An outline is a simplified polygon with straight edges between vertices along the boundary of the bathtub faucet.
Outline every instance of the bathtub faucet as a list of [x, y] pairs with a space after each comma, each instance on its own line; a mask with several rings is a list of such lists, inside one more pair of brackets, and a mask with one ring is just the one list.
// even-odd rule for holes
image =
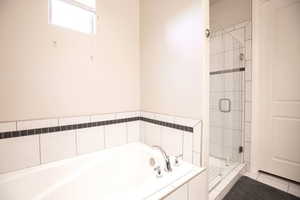
[[161, 152], [165, 161], [166, 165], [166, 171], [171, 172], [172, 170], [172, 169], [169, 156], [168, 156], [164, 150], [163, 151], [162, 147], [155, 145], [153, 146], [152, 147], [152, 148], [157, 149]]

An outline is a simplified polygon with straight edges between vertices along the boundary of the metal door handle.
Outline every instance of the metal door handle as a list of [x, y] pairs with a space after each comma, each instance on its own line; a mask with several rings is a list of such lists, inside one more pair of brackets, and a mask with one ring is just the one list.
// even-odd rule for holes
[[[226, 113], [231, 112], [231, 100], [228, 98], [223, 98], [219, 99], [219, 110], [222, 112]], [[222, 104], [223, 102], [227, 101], [228, 103], [228, 109], [223, 109]]]

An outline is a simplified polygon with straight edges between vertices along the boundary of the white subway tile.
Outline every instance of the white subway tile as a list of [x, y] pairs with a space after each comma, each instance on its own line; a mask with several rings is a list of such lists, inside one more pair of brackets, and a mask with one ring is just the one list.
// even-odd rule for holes
[[201, 152], [202, 144], [202, 124], [198, 124], [198, 125], [194, 127], [193, 138], [193, 151], [195, 152], [199, 152], [199, 153]]
[[0, 140], [0, 156], [2, 161], [0, 163], [0, 173], [4, 173], [17, 170], [35, 166], [40, 164], [39, 140], [39, 136], [35, 135], [36, 136], [30, 136], [14, 138], [4, 139]]
[[77, 132], [77, 150], [78, 154], [83, 154], [97, 151], [101, 150], [105, 148], [104, 139], [104, 127], [93, 127], [95, 128], [78, 129]]
[[222, 127], [224, 123], [224, 114], [217, 110], [210, 110], [210, 125], [213, 126], [218, 127]]
[[244, 158], [246, 162], [250, 162], [251, 160], [251, 143], [249, 142], [245, 142], [245, 147]]
[[41, 151], [41, 157], [42, 163], [46, 163], [60, 160], [73, 157], [76, 155], [76, 134], [75, 129], [71, 131], [56, 132], [54, 133], [44, 134], [40, 135]]
[[90, 121], [90, 117], [88, 116], [83, 116], [81, 117], [72, 117], [60, 118], [59, 120], [59, 124], [60, 126], [69, 125], [78, 124], [85, 123], [89, 123]]
[[143, 111], [140, 113], [142, 117], [151, 119], [155, 119], [155, 115], [157, 114], [154, 113]]
[[38, 120], [24, 121], [18, 121], [17, 124], [17, 130], [24, 130], [33, 129], [42, 128], [51, 127], [55, 127], [59, 125], [58, 123], [58, 119], [46, 119], [42, 120]]
[[243, 113], [242, 111], [237, 111], [233, 110], [233, 111], [226, 113], [224, 113], [224, 116], [223, 127], [229, 129], [236, 129], [240, 130], [242, 129], [242, 125]]
[[246, 81], [246, 101], [252, 101], [252, 82], [250, 81]]
[[251, 60], [252, 56], [252, 40], [247, 40], [245, 44], [246, 50], [246, 55], [245, 56], [246, 60]]
[[0, 132], [5, 132], [16, 131], [16, 122], [0, 122]]
[[210, 144], [215, 144], [221, 146], [222, 146], [223, 142], [223, 130], [224, 132], [223, 128], [219, 127], [215, 127], [211, 126], [210, 129]]
[[174, 123], [176, 124], [192, 127], [194, 127], [196, 124], [201, 123], [201, 120], [186, 118], [178, 117], [174, 117]]
[[225, 51], [229, 51], [233, 50], [233, 38], [231, 34], [225, 34], [224, 38], [225, 44]]
[[182, 154], [183, 152], [183, 131], [178, 130], [166, 127], [162, 127], [161, 130], [161, 138], [162, 148], [166, 151], [168, 155], [177, 156]]
[[210, 76], [210, 92], [224, 92], [225, 86], [225, 82], [224, 75], [220, 74], [212, 76]]
[[193, 164], [199, 167], [201, 166], [201, 154], [197, 152], [193, 152]]
[[234, 41], [235, 41], [241, 45], [238, 46], [244, 46], [245, 36], [245, 30], [244, 28], [240, 28], [238, 29], [237, 29], [233, 31], [230, 33], [232, 36]]
[[225, 68], [227, 69], [231, 69], [235, 66], [233, 66], [234, 58], [234, 53], [231, 49], [230, 51], [225, 52]]
[[245, 122], [245, 141], [246, 141], [250, 142], [251, 140], [251, 123]]
[[127, 130], [125, 122], [120, 124], [116, 124], [105, 126], [105, 142], [106, 148], [110, 148], [123, 145], [127, 143]]
[[145, 143], [145, 139], [146, 127], [146, 123], [148, 122], [140, 121], [140, 142]]
[[135, 142], [139, 142], [141, 140], [140, 137], [140, 123], [139, 121], [136, 121], [132, 122], [128, 122], [127, 124], [128, 140], [127, 142], [130, 143]]
[[251, 102], [246, 102], [245, 107], [245, 121], [247, 122], [251, 122], [252, 114], [252, 109], [251, 106], [252, 108], [251, 104], [252, 106]]
[[155, 119], [161, 121], [165, 122], [174, 123], [174, 116], [161, 114], [156, 114], [155, 117]]
[[146, 144], [150, 146], [157, 145], [161, 146], [161, 126], [155, 125], [156, 124], [145, 123], [144, 141], [145, 143]]
[[116, 119], [130, 118], [137, 117], [139, 116], [139, 112], [135, 111], [131, 111], [133, 112], [126, 112], [116, 113]]
[[193, 161], [193, 134], [189, 132], [184, 132], [183, 135], [184, 133], [183, 146], [183, 160], [187, 162], [192, 163]]
[[251, 81], [252, 79], [252, 62], [253, 61], [249, 60], [245, 62], [246, 67], [245, 65], [246, 70], [245, 68], [246, 71], [245, 72], [245, 80], [247, 81]]
[[111, 114], [107, 114], [95, 115], [91, 116], [91, 122], [107, 121], [111, 120], [115, 120], [116, 118], [116, 114], [114, 113], [109, 113]]

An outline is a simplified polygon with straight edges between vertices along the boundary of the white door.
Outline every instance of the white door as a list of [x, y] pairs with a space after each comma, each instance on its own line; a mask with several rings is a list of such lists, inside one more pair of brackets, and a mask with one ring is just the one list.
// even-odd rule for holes
[[299, 182], [300, 182], [300, 0], [256, 0], [254, 20], [255, 29], [254, 39], [256, 39], [254, 50], [254, 58], [258, 58], [255, 69], [254, 78], [257, 82], [255, 94], [255, 110], [254, 119], [257, 125], [256, 134], [258, 144], [256, 154], [258, 158], [257, 169], [267, 172]]

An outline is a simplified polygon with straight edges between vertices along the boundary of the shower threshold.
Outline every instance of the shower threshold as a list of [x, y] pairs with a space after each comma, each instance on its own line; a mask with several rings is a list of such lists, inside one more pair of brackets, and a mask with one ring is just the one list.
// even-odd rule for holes
[[210, 156], [209, 161], [209, 191], [213, 190], [225, 177], [237, 167], [238, 167], [240, 163], [236, 162], [232, 162], [228, 163], [224, 160], [222, 159]]

